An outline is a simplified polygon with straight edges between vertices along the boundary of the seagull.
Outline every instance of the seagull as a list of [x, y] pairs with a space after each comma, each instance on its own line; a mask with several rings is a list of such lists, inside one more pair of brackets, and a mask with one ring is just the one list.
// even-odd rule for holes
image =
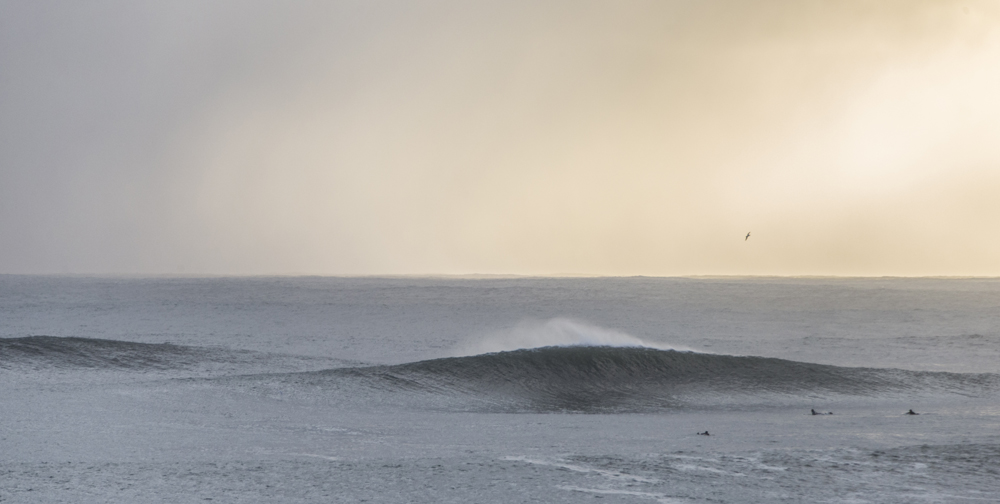
[[750, 236], [751, 233], [749, 232], [746, 234], [745, 241], [747, 241]]

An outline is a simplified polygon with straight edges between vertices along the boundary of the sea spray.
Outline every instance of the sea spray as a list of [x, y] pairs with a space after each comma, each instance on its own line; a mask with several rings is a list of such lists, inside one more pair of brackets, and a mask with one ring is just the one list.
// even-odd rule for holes
[[483, 334], [466, 342], [455, 349], [453, 356], [467, 356], [498, 352], [547, 347], [592, 346], [649, 348], [661, 350], [696, 351], [687, 347], [647, 341], [618, 330], [601, 327], [581, 321], [560, 317], [544, 321], [526, 320], [512, 327]]

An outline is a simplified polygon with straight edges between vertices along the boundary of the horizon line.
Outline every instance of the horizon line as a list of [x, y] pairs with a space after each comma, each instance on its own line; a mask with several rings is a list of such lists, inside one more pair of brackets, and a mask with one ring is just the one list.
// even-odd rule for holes
[[479, 273], [416, 273], [394, 274], [333, 274], [311, 273], [250, 273], [246, 274], [220, 273], [18, 273], [8, 273], [0, 272], [0, 277], [39, 277], [133, 279], [199, 279], [222, 278], [321, 278], [386, 279], [458, 279], [481, 280], [504, 279], [585, 279], [616, 278], [685, 279], [705, 280], [722, 279], [890, 279], [987, 280], [1000, 279], [1000, 275], [839, 275], [815, 274], [787, 275], [773, 274], [680, 274], [676, 275], [559, 273], [549, 274]]

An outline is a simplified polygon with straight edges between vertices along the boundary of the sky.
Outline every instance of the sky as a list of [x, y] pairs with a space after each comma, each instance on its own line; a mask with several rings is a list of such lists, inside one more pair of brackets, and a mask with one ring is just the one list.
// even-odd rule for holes
[[1000, 276], [1000, 4], [994, 1], [685, 1], [663, 0], [342, 1], [176, 0], [171, 2], [0, 0], [0, 273], [184, 275], [464, 275], [651, 275]]

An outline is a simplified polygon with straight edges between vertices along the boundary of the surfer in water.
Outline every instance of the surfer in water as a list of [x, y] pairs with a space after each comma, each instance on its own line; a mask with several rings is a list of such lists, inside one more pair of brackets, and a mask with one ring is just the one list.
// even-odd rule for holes
[[917, 415], [919, 414], [913, 411], [915, 410], [911, 409], [909, 411], [904, 414], [909, 415]]
[[811, 409], [811, 414], [814, 415], [833, 415], [833, 412], [821, 413], [823, 412], [818, 412], [814, 409]]
[[710, 436], [709, 431], [705, 430], [707, 431], [701, 432], [696, 433], [699, 435]]

